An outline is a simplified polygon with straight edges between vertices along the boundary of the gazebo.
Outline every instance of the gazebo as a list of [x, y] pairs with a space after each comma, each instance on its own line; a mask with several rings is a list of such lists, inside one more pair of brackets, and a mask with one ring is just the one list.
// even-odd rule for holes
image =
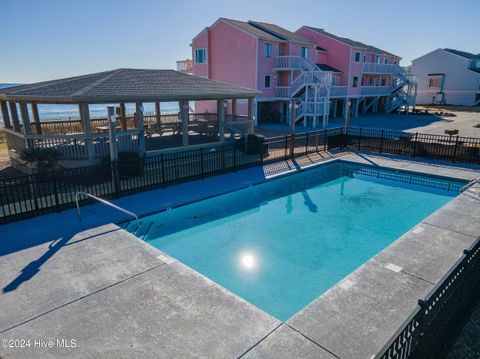
[[[115, 70], [13, 87], [0, 90], [0, 106], [11, 159], [14, 166], [24, 148], [54, 148], [61, 153], [63, 166], [72, 167], [95, 163], [101, 158], [109, 154], [109, 141], [107, 116], [100, 118], [91, 118], [89, 108], [90, 104], [116, 105], [116, 123], [118, 147], [120, 151], [134, 151], [143, 155], [145, 151], [225, 141], [225, 137], [236, 132], [244, 133], [254, 133], [254, 101], [259, 92], [254, 90], [169, 70], [122, 69]], [[72, 104], [78, 106], [79, 119], [55, 121], [42, 121], [39, 115], [38, 104]], [[207, 113], [197, 114], [190, 111], [189, 101], [217, 101], [217, 113]], [[165, 115], [160, 112], [160, 102], [179, 102], [179, 113]], [[248, 100], [248, 116], [237, 115], [237, 100]], [[143, 103], [155, 103], [155, 114], [144, 116]], [[135, 114], [127, 117], [125, 104], [135, 103]], [[226, 114], [227, 102], [231, 102], [231, 114]]]

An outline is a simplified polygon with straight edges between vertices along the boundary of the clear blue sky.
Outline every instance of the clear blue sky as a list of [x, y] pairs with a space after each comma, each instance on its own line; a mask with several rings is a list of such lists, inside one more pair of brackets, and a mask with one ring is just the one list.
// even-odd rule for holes
[[219, 17], [272, 22], [294, 31], [303, 24], [324, 28], [328, 31], [379, 47], [403, 57], [403, 65], [409, 64], [412, 59], [439, 47], [449, 47], [477, 53], [480, 52], [480, 0], [409, 0], [403, 1], [381, 0], [337, 0], [333, 1], [313, 0], [276, 1], [272, 0], [178, 0], [174, 1], [146, 0], [29, 0], [0, 0], [1, 49], [0, 54], [0, 82], [33, 82], [123, 67], [144, 68], [174, 68], [176, 60], [191, 57], [190, 40], [205, 27], [211, 24]]

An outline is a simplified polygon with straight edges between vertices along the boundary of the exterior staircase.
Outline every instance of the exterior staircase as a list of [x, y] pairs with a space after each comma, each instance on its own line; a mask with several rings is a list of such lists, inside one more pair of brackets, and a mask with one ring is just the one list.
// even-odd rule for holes
[[318, 68], [314, 62], [299, 56], [278, 56], [276, 70], [281, 71], [289, 70], [294, 71], [297, 75], [291, 83], [288, 90], [288, 97], [297, 103], [297, 107], [295, 110], [295, 122], [302, 120], [305, 126], [308, 118], [312, 118], [313, 123], [313, 127], [316, 127], [318, 118], [322, 117], [324, 127], [328, 121], [329, 107], [329, 94], [332, 77], [331, 72], [323, 71]]
[[392, 91], [387, 103], [386, 108], [386, 113], [390, 113], [396, 110], [400, 110], [403, 106], [408, 113], [408, 107], [412, 106], [415, 107], [416, 103], [416, 98], [418, 82], [416, 77], [410, 74], [403, 68], [398, 68], [401, 70], [397, 73], [392, 86]]

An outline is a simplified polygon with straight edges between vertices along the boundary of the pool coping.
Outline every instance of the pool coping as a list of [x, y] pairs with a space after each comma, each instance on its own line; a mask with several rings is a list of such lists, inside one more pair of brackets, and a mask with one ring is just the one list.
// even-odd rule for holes
[[[457, 257], [461, 255], [468, 241], [474, 239], [474, 233], [480, 233], [480, 226], [470, 222], [452, 223], [450, 229], [443, 228], [448, 221], [449, 215], [465, 216], [480, 215], [478, 203], [469, 201], [467, 193], [458, 196], [395, 241], [389, 246], [320, 296], [307, 306], [285, 322], [280, 322], [237, 296], [229, 305], [231, 310], [247, 311], [258, 316], [251, 324], [258, 320], [258, 325], [262, 327], [255, 337], [241, 340], [245, 333], [240, 331], [235, 334], [244, 345], [235, 347], [236, 356], [254, 357], [265, 356], [284, 357], [296, 355], [302, 357], [322, 357], [329, 358], [370, 357], [380, 350], [414, 309], [419, 298], [430, 290], [439, 274], [445, 268]], [[392, 253], [392, 246], [398, 247], [409, 239], [424, 236], [429, 233], [434, 237], [429, 239], [434, 241], [437, 237], [446, 242], [455, 241], [444, 255], [448, 260], [441, 269], [437, 268], [426, 281], [412, 273], [415, 263], [408, 263], [408, 254], [403, 263], [393, 262], [392, 258], [400, 258], [399, 254], [406, 254], [398, 249]], [[200, 286], [207, 286], [206, 292], [221, 289], [222, 295], [231, 296], [229, 291], [179, 262], [169, 264], [174, 272], [171, 276], [191, 275], [193, 280]], [[312, 165], [250, 183], [236, 189], [238, 190], [269, 181], [273, 178], [280, 178], [311, 169], [333, 161], [343, 161], [357, 164], [362, 161], [355, 153], [342, 158], [327, 159]], [[161, 252], [123, 230], [118, 228], [117, 233], [138, 251], [146, 251], [158, 257]], [[384, 280], [374, 283], [379, 293], [391, 291], [390, 296], [384, 295], [373, 297], [368, 293], [373, 287], [365, 288], [361, 285], [372, 283], [372, 276], [375, 272]], [[388, 306], [387, 302], [397, 303], [393, 307], [400, 305], [402, 311], [391, 314], [392, 305]], [[470, 171], [462, 180], [467, 180], [479, 175], [479, 171]], [[16, 333], [28, 333], [29, 323], [21, 325]], [[160, 269], [166, 270], [168, 258], [159, 258]], [[384, 268], [389, 264], [394, 264], [403, 269], [397, 272]], [[344, 308], [351, 308], [346, 321], [339, 321], [342, 317]], [[176, 354], [185, 353], [185, 349], [181, 347], [169, 348]], [[468, 193], [475, 193], [480, 192], [480, 186], [474, 185]], [[427, 227], [421, 233], [412, 233], [420, 225]], [[386, 310], [390, 317], [377, 313], [379, 309]], [[455, 176], [433, 176], [438, 178], [459, 179]], [[425, 175], [424, 171], [409, 171], [413, 174]], [[399, 159], [397, 165], [405, 166], [406, 161]], [[361, 311], [366, 304], [373, 310]], [[217, 327], [218, 334], [226, 330], [221, 327]], [[209, 356], [206, 352], [198, 352], [199, 356]], [[391, 166], [383, 166], [387, 169], [396, 169]], [[442, 215], [442, 210], [446, 210], [448, 215]], [[361, 339], [367, 337], [364, 333], [368, 333], [368, 341]], [[408, 273], [401, 272], [408, 266]], [[388, 160], [385, 156], [380, 156], [383, 161]], [[428, 164], [420, 162], [420, 167]], [[234, 340], [231, 336], [224, 340]], [[362, 307], [355, 308], [356, 303]], [[371, 323], [375, 324], [372, 330]]]

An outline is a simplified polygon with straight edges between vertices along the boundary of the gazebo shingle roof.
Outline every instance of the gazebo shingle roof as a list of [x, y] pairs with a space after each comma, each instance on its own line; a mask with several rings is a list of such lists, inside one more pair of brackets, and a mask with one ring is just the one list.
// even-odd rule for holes
[[238, 86], [186, 74], [171, 70], [128, 69], [122, 68], [120, 69], [37, 83], [12, 87], [0, 90], [0, 99], [11, 100], [43, 102], [74, 103], [79, 102], [102, 103], [123, 101], [128, 102], [145, 101], [203, 100], [225, 98], [243, 98], [254, 97], [260, 94], [258, 91]]

